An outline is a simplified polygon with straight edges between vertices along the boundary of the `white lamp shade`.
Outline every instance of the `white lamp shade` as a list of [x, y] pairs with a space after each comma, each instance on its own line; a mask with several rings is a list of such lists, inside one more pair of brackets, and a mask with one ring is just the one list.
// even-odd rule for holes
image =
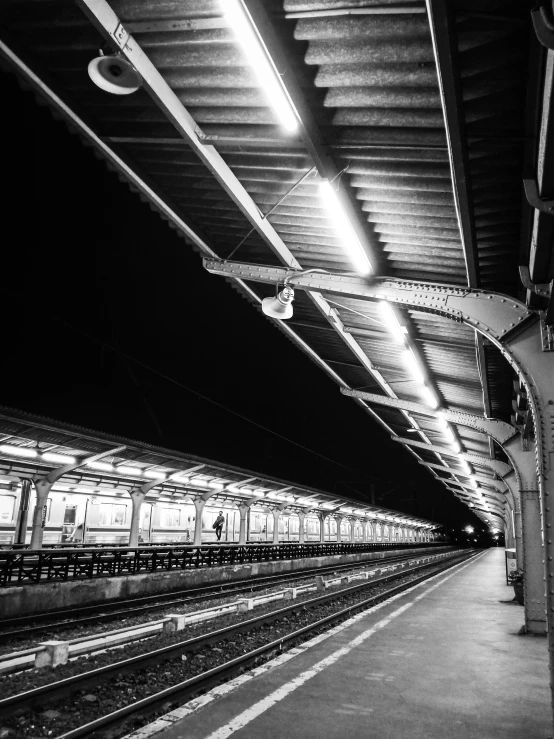
[[265, 315], [276, 319], [285, 320], [291, 318], [293, 314], [292, 300], [294, 299], [294, 291], [289, 287], [285, 287], [277, 296], [266, 298], [262, 300], [262, 310]]
[[109, 56], [101, 56], [94, 59], [88, 64], [88, 73], [92, 81], [101, 89], [112, 94], [121, 95], [125, 95], [130, 94], [138, 90], [142, 84], [142, 77], [129, 62], [119, 56], [113, 55]]

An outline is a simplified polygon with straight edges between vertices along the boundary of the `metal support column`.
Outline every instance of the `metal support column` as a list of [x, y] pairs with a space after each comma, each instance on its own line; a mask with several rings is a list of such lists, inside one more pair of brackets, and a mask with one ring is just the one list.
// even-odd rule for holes
[[525, 626], [528, 633], [545, 634], [547, 630], [544, 567], [544, 548], [541, 527], [541, 519], [539, 489], [523, 490], [521, 494], [523, 534], [524, 560], [525, 564], [524, 577]]
[[17, 518], [13, 544], [25, 544], [31, 493], [31, 481], [27, 479], [22, 479], [20, 483], [21, 485], [20, 501], [19, 510]]
[[298, 511], [297, 514], [299, 521], [299, 544], [305, 544], [305, 525], [306, 511]]

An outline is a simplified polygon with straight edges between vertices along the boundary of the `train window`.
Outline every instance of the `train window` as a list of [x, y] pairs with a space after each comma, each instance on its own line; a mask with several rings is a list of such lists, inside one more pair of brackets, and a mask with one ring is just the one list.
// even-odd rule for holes
[[64, 515], [64, 524], [69, 525], [73, 525], [76, 523], [76, 519], [77, 505], [66, 505]]
[[165, 508], [166, 509], [161, 509], [160, 524], [163, 527], [176, 527], [180, 526], [180, 515], [181, 513], [179, 509]]
[[126, 506], [119, 504], [109, 504], [103, 503], [100, 504], [99, 523], [101, 525], [122, 525], [125, 523], [126, 511]]
[[7, 495], [2, 495], [0, 498], [0, 522], [10, 521], [13, 520], [15, 503], [15, 496]]

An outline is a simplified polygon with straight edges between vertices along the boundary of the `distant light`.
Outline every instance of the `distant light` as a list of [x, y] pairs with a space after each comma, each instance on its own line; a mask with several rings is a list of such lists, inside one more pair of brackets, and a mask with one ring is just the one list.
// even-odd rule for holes
[[98, 461], [92, 461], [86, 463], [87, 466], [93, 469], [101, 471], [113, 471], [114, 467], [112, 464], [110, 464]]
[[32, 458], [37, 456], [37, 452], [36, 449], [28, 447], [19, 447], [14, 445], [4, 444], [0, 446], [0, 452], [10, 455]]
[[421, 367], [419, 362], [411, 350], [407, 350], [402, 353], [402, 358], [405, 364], [410, 371], [414, 379], [424, 385], [426, 379], [425, 375]]
[[298, 128], [298, 119], [291, 101], [281, 82], [281, 78], [252, 22], [246, 9], [240, 0], [222, 0], [221, 7], [266, 95], [269, 102], [278, 116], [285, 129], [292, 132]]
[[181, 483], [186, 484], [190, 483], [190, 478], [185, 476], [179, 475], [172, 477], [172, 481]]
[[368, 256], [359, 240], [357, 235], [344, 211], [339, 199], [338, 195], [332, 184], [327, 180], [323, 180], [320, 184], [320, 193], [326, 207], [326, 215], [331, 218], [337, 234], [355, 269], [362, 274], [366, 275], [373, 272]]
[[207, 487], [207, 482], [205, 479], [199, 478], [190, 478], [188, 482], [189, 482], [190, 485], [198, 487]]
[[153, 479], [158, 479], [165, 480], [167, 476], [166, 475], [165, 473], [151, 469], [147, 469], [149, 470], [145, 470], [143, 474], [147, 477]]
[[137, 467], [122, 465], [118, 465], [115, 469], [115, 471], [124, 474], [139, 476], [142, 475], [142, 469]]
[[77, 460], [75, 457], [59, 453], [49, 452], [44, 452], [42, 455], [42, 459], [49, 462], [65, 464], [75, 464]]
[[386, 327], [392, 335], [393, 337], [399, 344], [404, 345], [406, 333], [405, 328], [399, 322], [394, 309], [391, 304], [385, 301], [379, 301], [378, 304], [379, 313]]

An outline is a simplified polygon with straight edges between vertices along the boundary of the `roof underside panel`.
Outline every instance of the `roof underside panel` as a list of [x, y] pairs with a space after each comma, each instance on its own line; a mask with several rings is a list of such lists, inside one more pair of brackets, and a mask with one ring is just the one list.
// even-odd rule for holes
[[[205, 164], [145, 90], [126, 97], [110, 95], [93, 86], [86, 67], [101, 47], [107, 54], [113, 50], [75, 3], [25, 0], [4, 3], [3, 24], [24, 57], [87, 123], [223, 259], [272, 265], [283, 264], [274, 243], [303, 267], [350, 272], [352, 265], [319, 194], [320, 177], [304, 140], [280, 127], [278, 118], [226, 21], [219, 0], [112, 0], [111, 6], [195, 122], [201, 142], [220, 156], [236, 179], [234, 186]], [[381, 275], [461, 286], [468, 284], [467, 248], [462, 237], [437, 66], [425, 2], [397, 0], [264, 0], [264, 5], [306, 103], [316, 121], [323, 146], [340, 173], [337, 182], [351, 202]], [[454, 20], [453, 59], [463, 107], [464, 140], [469, 166], [469, 192], [479, 287], [516, 295], [520, 223], [528, 26], [527, 12], [512, 0], [474, 3], [460, 0], [448, 6]], [[402, 351], [385, 328], [374, 303], [324, 296], [341, 326], [328, 317], [316, 298], [296, 292], [294, 317], [288, 324], [303, 348], [313, 352], [346, 386], [422, 403], [421, 390], [402, 361]], [[509, 420], [512, 373], [499, 351], [486, 343], [481, 347], [469, 327], [422, 311], [401, 309], [399, 313], [443, 407]], [[276, 233], [273, 245], [255, 229], [240, 200], [245, 195]], [[456, 429], [466, 451], [489, 456], [489, 440], [482, 434], [461, 428]], [[375, 410], [390, 431], [404, 437], [412, 423], [400, 410]], [[433, 418], [413, 416], [431, 443], [446, 443]], [[253, 284], [250, 297], [273, 295], [273, 287]]]

